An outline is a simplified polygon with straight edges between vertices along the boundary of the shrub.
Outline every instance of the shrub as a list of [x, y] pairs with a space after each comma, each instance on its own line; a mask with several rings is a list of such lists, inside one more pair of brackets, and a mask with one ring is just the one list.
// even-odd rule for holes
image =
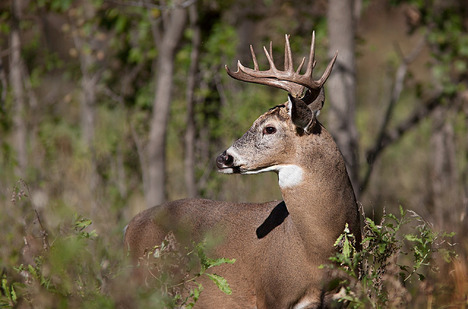
[[379, 224], [369, 218], [365, 218], [361, 250], [356, 250], [355, 238], [350, 232], [347, 226], [334, 245], [339, 249], [335, 256], [329, 259], [335, 264], [323, 265], [340, 274], [342, 289], [336, 296], [336, 301], [347, 304], [352, 308], [392, 308], [406, 305], [411, 301], [412, 295], [425, 289], [431, 284], [426, 277], [438, 271], [435, 261], [435, 255], [442, 257], [446, 262], [450, 262], [455, 254], [449, 242], [454, 233], [435, 232], [430, 224], [413, 211], [405, 211], [400, 205], [400, 217], [390, 214], [385, 214]]

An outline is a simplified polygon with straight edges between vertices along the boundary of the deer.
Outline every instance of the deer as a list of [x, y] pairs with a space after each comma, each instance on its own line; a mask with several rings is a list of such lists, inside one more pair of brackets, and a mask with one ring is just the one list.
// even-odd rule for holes
[[289, 35], [285, 35], [284, 70], [280, 70], [274, 65], [271, 41], [269, 51], [263, 47], [270, 69], [260, 71], [254, 49], [250, 46], [254, 69], [244, 67], [239, 60], [235, 72], [225, 66], [228, 75], [240, 81], [275, 87], [287, 91], [287, 102], [273, 107], [255, 120], [249, 130], [216, 158], [218, 172], [226, 174], [255, 174], [272, 171], [276, 173], [283, 200], [260, 203], [239, 203], [201, 199], [184, 199], [165, 203], [146, 210], [136, 215], [127, 226], [124, 239], [129, 255], [135, 259], [143, 255], [146, 250], [160, 243], [169, 232], [182, 231], [194, 238], [200, 239], [211, 230], [221, 231], [224, 239], [212, 249], [216, 256], [237, 259], [233, 265], [223, 265], [216, 269], [216, 273], [224, 277], [232, 288], [232, 295], [223, 294], [215, 286], [208, 288], [208, 283], [195, 306], [199, 308], [291, 308], [298, 309], [327, 307], [336, 292], [330, 286], [331, 272], [319, 265], [330, 264], [329, 258], [336, 253], [335, 241], [347, 226], [359, 244], [361, 236], [359, 210], [343, 157], [332, 136], [317, 119], [325, 100], [324, 85], [331, 72], [338, 53], [331, 59], [322, 76], [316, 80], [312, 77], [315, 66], [315, 31], [312, 35], [310, 51], [304, 74], [300, 74], [305, 62], [305, 57], [294, 71]]

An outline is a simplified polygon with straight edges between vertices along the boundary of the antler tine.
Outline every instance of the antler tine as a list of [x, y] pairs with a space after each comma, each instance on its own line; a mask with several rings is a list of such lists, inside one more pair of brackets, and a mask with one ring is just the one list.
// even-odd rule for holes
[[254, 69], [255, 71], [259, 71], [259, 68], [256, 56], [252, 45], [250, 45], [250, 49], [254, 65]]
[[315, 65], [315, 31], [313, 31], [312, 34], [312, 38], [310, 50], [309, 58], [306, 71], [305, 76], [308, 76], [312, 78], [312, 72]]
[[296, 71], [296, 74], [300, 74], [300, 72], [305, 62], [305, 57], [303, 57], [301, 62], [298, 67]]
[[289, 39], [290, 35], [286, 33], [285, 38], [285, 46], [284, 65], [284, 70], [289, 72], [293, 72], [293, 63], [292, 56]]
[[265, 46], [263, 48], [268, 61], [270, 66], [270, 70], [274, 72], [277, 72], [277, 69], [274, 63], [272, 56], [272, 42], [270, 42], [270, 52], [268, 52]]
[[338, 55], [338, 51], [336, 51], [334, 56], [330, 62], [329, 63], [326, 69], [319, 80], [316, 81], [316, 82], [321, 88], [323, 85], [326, 81], [331, 73], [333, 66], [336, 60]]
[[272, 43], [272, 42], [273, 41], [270, 41], [269, 46], [269, 53], [272, 59], [273, 59]]
[[270, 52], [269, 54], [265, 46], [263, 46], [263, 51], [264, 51], [268, 61], [269, 66], [270, 64], [270, 70], [268, 71], [277, 72], [278, 70], [276, 68], [275, 64], [271, 55], [274, 55], [271, 52], [271, 43], [270, 46]]

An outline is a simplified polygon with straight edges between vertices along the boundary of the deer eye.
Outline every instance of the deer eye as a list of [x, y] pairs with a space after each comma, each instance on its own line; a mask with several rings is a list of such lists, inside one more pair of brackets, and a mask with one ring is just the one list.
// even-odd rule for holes
[[277, 131], [275, 127], [269, 126], [265, 127], [263, 130], [263, 134], [273, 134], [277, 132], [275, 131]]

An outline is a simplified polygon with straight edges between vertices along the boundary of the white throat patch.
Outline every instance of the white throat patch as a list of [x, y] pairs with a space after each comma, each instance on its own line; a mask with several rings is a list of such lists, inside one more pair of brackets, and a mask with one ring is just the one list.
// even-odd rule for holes
[[279, 186], [282, 188], [288, 188], [293, 187], [298, 185], [302, 182], [303, 178], [303, 172], [302, 168], [296, 165], [281, 165], [283, 166], [279, 166], [278, 170]]
[[270, 171], [274, 171], [278, 173], [279, 183], [280, 188], [284, 189], [293, 187], [298, 185], [302, 182], [303, 178], [303, 169], [296, 165], [290, 164], [285, 165], [278, 165], [272, 166], [258, 170], [254, 171], [248, 171], [244, 174], [255, 174]]

